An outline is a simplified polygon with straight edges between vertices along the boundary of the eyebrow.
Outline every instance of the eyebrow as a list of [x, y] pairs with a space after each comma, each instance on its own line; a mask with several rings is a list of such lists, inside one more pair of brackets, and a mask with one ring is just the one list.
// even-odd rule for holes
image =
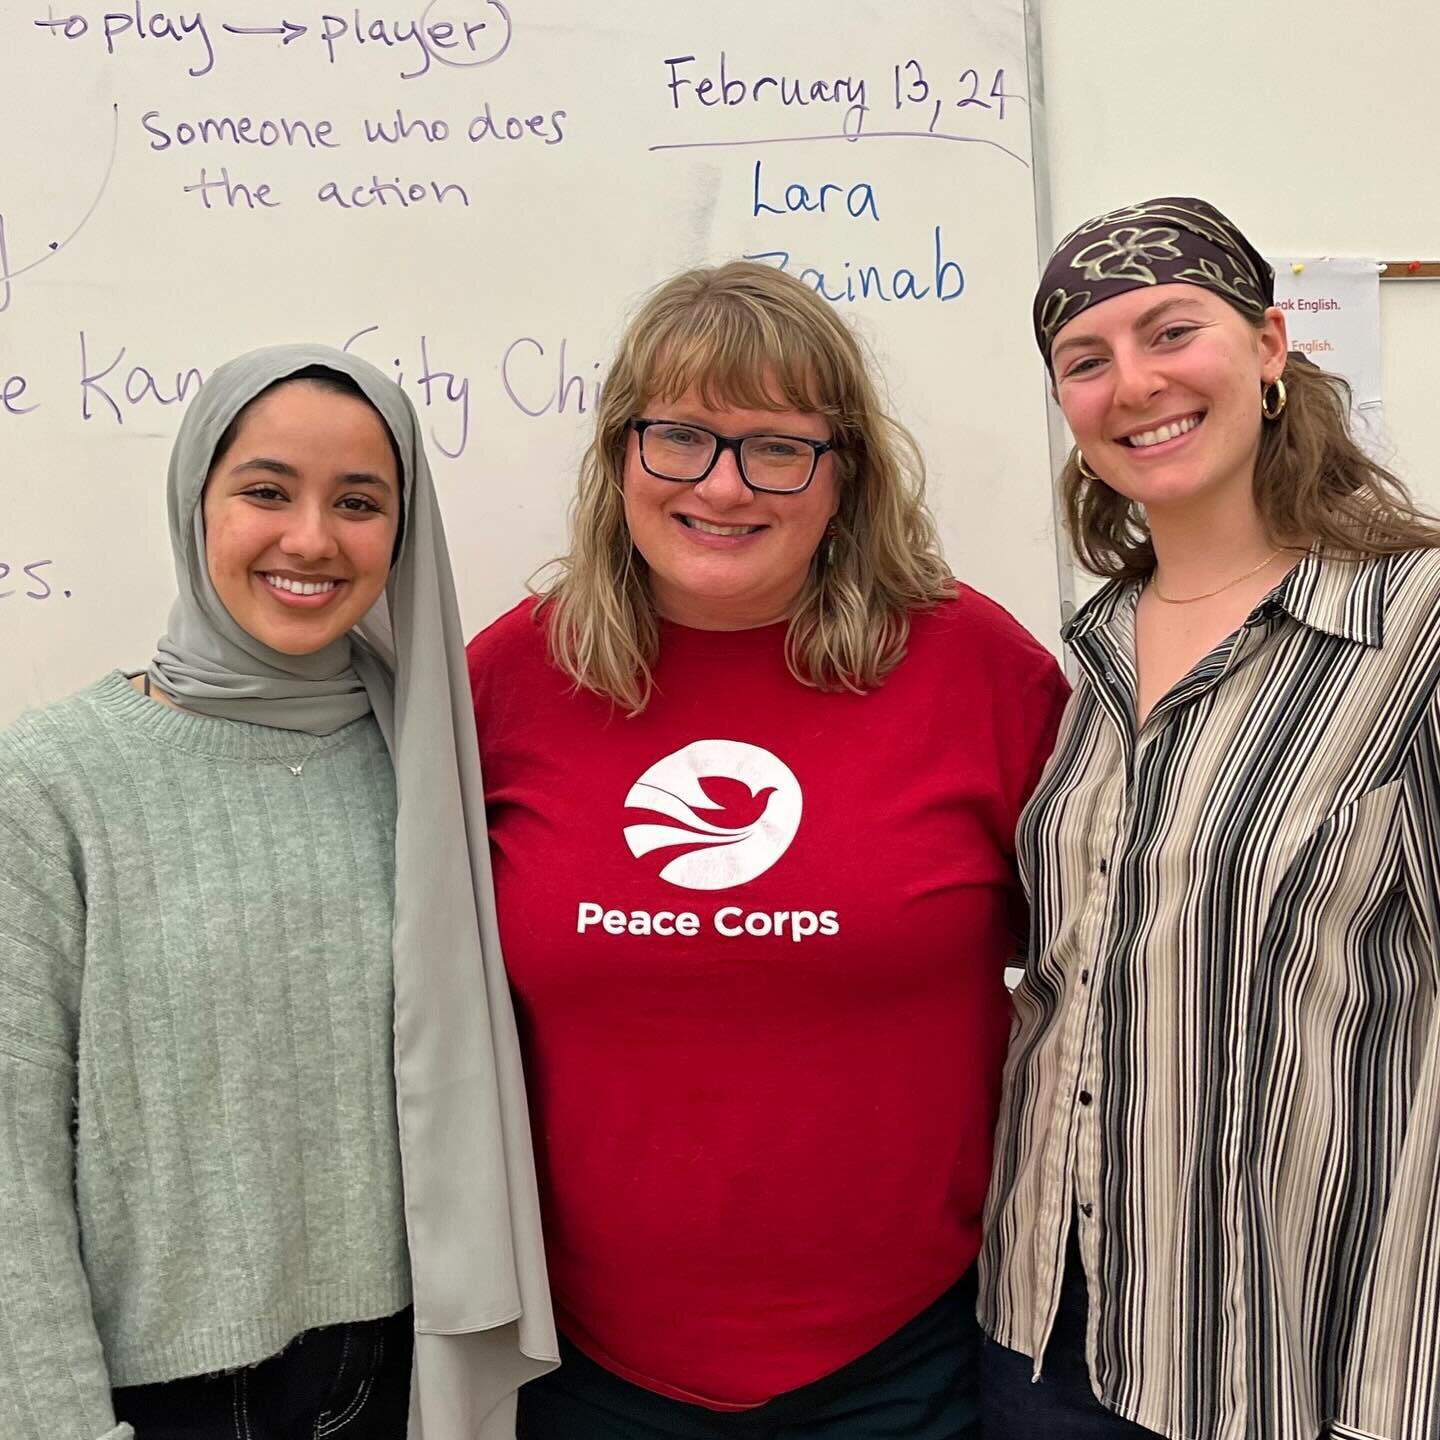
[[[1137, 331], [1144, 329], [1175, 308], [1195, 303], [1197, 297], [1179, 296], [1164, 300], [1149, 308], [1136, 318], [1131, 328]], [[1082, 335], [1071, 337], [1057, 345], [1052, 352], [1052, 361], [1066, 350], [1105, 343], [1100, 337], [1093, 335]]]
[[[231, 473], [236, 474], [254, 470], [294, 479], [300, 478], [300, 472], [286, 462], [268, 457], [255, 457], [236, 466]], [[350, 472], [335, 478], [344, 485], [372, 486], [387, 491], [391, 489], [390, 482], [383, 477], [372, 472]]]

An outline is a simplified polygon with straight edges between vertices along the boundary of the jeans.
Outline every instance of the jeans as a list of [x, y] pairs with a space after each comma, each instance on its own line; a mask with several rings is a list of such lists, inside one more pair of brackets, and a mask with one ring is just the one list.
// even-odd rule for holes
[[1142, 1440], [1155, 1434], [1118, 1415], [1097, 1401], [1091, 1389], [1086, 1358], [1087, 1290], [1085, 1275], [1073, 1237], [1067, 1251], [1065, 1272], [1054, 1326], [1045, 1350], [1042, 1377], [1032, 1383], [1033, 1360], [984, 1337], [980, 1367], [983, 1423], [986, 1440]]
[[719, 1412], [666, 1397], [627, 1382], [584, 1356], [562, 1339], [560, 1369], [521, 1388], [516, 1440], [978, 1440], [978, 1360], [980, 1331], [974, 1316], [975, 1290], [973, 1274], [965, 1277], [930, 1307], [873, 1350], [831, 1374], [747, 1411]]
[[137, 1440], [406, 1440], [413, 1335], [410, 1309], [383, 1319], [349, 1323], [307, 1331], [275, 1355], [255, 1365], [231, 1371], [116, 1389], [112, 1396], [117, 1419], [133, 1425]]

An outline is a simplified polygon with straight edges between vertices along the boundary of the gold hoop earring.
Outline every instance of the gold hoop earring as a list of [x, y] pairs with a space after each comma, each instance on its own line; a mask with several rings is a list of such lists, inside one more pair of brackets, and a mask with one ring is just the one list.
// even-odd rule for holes
[[1084, 479], [1094, 482], [1102, 482], [1101, 478], [1088, 464], [1082, 452], [1077, 448], [1075, 452], [1075, 461], [1078, 471]]
[[1262, 415], [1266, 421], [1275, 421], [1284, 410], [1288, 402], [1287, 390], [1283, 380], [1278, 377], [1268, 384], [1262, 384]]

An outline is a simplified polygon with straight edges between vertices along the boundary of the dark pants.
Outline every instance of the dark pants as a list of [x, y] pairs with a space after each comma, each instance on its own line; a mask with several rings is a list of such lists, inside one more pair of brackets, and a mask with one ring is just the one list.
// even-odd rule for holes
[[562, 1339], [560, 1369], [521, 1389], [516, 1440], [976, 1440], [979, 1435], [977, 1383], [979, 1341], [973, 1276], [967, 1276], [925, 1311], [875, 1349], [832, 1374], [750, 1410], [723, 1413], [661, 1396], [624, 1380], [591, 1361]]
[[384, 1319], [350, 1323], [308, 1331], [275, 1355], [253, 1366], [226, 1372], [113, 1390], [116, 1419], [132, 1424], [138, 1440], [406, 1440], [413, 1335], [410, 1309]]
[[1067, 1250], [1066, 1268], [1054, 1327], [1044, 1355], [1042, 1377], [1032, 1383], [1033, 1359], [1004, 1347], [986, 1337], [982, 1343], [981, 1374], [983, 1424], [986, 1440], [1142, 1440], [1155, 1434], [1106, 1409], [1095, 1397], [1090, 1386], [1086, 1356], [1087, 1292], [1085, 1276], [1073, 1238]]

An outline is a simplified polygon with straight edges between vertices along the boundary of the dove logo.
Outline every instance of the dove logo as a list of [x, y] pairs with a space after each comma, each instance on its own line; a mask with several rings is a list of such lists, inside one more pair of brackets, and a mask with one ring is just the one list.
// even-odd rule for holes
[[627, 824], [623, 834], [632, 854], [638, 858], [660, 851], [675, 852], [660, 871], [660, 878], [686, 889], [716, 891], [736, 886], [760, 876], [778, 861], [795, 838], [802, 812], [802, 792], [791, 769], [768, 750], [743, 742], [712, 738], [694, 742], [654, 763], [633, 785], [625, 798], [626, 809], [649, 811], [665, 819]]

